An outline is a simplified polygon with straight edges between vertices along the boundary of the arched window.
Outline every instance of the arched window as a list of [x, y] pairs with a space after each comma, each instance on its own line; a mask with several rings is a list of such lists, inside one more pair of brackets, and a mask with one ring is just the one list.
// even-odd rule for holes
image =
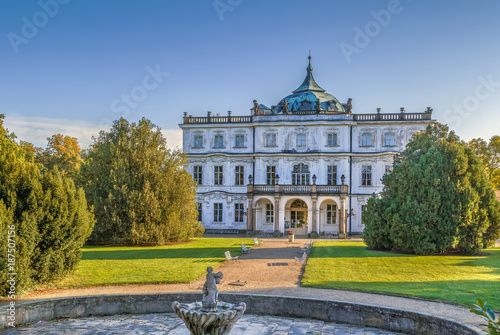
[[292, 173], [292, 184], [295, 185], [309, 185], [310, 183], [310, 175], [309, 168], [306, 164], [300, 163], [296, 165], [294, 165]]

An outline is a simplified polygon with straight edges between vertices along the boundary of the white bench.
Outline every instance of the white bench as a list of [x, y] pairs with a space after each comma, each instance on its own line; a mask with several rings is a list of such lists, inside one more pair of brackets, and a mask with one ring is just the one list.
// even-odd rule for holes
[[252, 248], [247, 248], [245, 244], [241, 244], [243, 254], [244, 253], [250, 253], [252, 250]]
[[312, 244], [306, 244], [304, 245], [308, 245], [308, 247], [302, 248], [300, 248], [300, 250], [302, 253], [306, 253], [309, 254], [311, 250]]
[[307, 259], [307, 254], [305, 251], [302, 256], [303, 257], [298, 258], [300, 257], [294, 257], [295, 259], [295, 264], [297, 264], [297, 262], [305, 263]]
[[264, 241], [259, 242], [257, 238], [254, 238], [254, 243], [256, 248], [257, 247], [263, 245]]
[[311, 241], [308, 243], [304, 243], [304, 248], [310, 248], [312, 246], [313, 242], [313, 240], [309, 240]]
[[227, 261], [231, 261], [232, 259], [233, 263], [237, 260], [238, 260], [238, 257], [240, 256], [236, 256], [234, 257], [230, 255], [230, 251], [226, 251], [225, 254], [225, 256]]

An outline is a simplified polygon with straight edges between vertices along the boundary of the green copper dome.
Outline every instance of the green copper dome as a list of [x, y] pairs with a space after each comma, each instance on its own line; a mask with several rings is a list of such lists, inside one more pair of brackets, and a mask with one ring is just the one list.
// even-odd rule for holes
[[278, 105], [274, 106], [275, 114], [296, 114], [296, 112], [305, 111], [316, 111], [324, 113], [346, 113], [344, 106], [333, 96], [325, 92], [315, 81], [312, 73], [313, 69], [311, 65], [311, 56], [309, 56], [309, 64], [307, 68], [307, 74], [302, 84], [288, 96], [282, 99]]

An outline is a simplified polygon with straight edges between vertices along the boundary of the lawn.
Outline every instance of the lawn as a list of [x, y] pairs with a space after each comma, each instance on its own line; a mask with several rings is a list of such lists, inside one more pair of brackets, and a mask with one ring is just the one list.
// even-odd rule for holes
[[361, 242], [325, 242], [319, 241], [314, 243], [310, 254], [302, 281], [302, 286], [329, 288], [334, 288], [386, 293], [444, 300], [469, 306], [474, 303], [476, 296], [486, 301], [491, 308], [500, 310], [500, 297], [498, 293], [500, 286], [500, 248], [492, 248], [484, 251], [490, 255], [480, 256], [440, 255], [436, 256], [418, 256], [398, 254], [367, 250], [365, 244]]
[[205, 274], [208, 266], [215, 268], [225, 262], [224, 252], [229, 250], [233, 256], [241, 253], [241, 244], [244, 243], [248, 246], [253, 246], [253, 239], [241, 238], [198, 238], [189, 243], [157, 247], [82, 247], [83, 256], [74, 273], [68, 276], [55, 285], [59, 288], [93, 286], [135, 284], [180, 283], [188, 283], [196, 280]]

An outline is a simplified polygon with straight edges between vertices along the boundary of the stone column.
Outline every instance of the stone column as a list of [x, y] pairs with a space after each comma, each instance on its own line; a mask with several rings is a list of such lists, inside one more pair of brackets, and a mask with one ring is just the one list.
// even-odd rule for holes
[[318, 237], [317, 228], [317, 197], [313, 196], [312, 201], [312, 225], [311, 238], [316, 238]]
[[257, 210], [254, 206], [253, 210], [252, 219], [252, 228], [253, 234], [255, 234], [256, 228], [256, 212]]
[[252, 232], [253, 222], [253, 197], [248, 197], [247, 214], [247, 232], [251, 233]]
[[339, 232], [338, 237], [341, 238], [346, 238], [345, 221], [346, 216], [345, 215], [345, 211], [346, 203], [345, 205], [346, 200], [345, 196], [341, 196], [340, 214], [339, 219]]
[[273, 236], [276, 237], [280, 237], [279, 224], [279, 209], [280, 211], [279, 204], [280, 196], [275, 196], [274, 211], [274, 229]]

